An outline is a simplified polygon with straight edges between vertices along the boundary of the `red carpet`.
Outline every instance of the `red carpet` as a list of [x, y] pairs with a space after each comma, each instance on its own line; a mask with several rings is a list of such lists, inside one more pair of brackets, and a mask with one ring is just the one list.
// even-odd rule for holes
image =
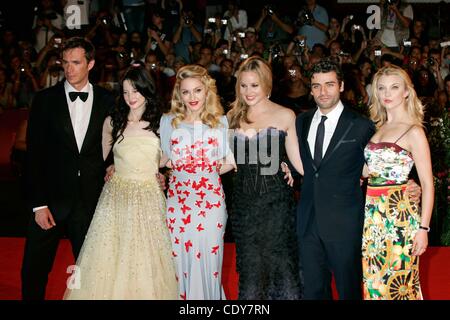
[[[0, 300], [16, 300], [21, 298], [20, 289], [20, 271], [23, 254], [23, 250], [25, 239], [21, 238], [12, 238], [0, 237]], [[62, 298], [65, 288], [66, 280], [69, 275], [66, 271], [68, 266], [73, 264], [73, 260], [71, 252], [70, 243], [66, 240], [61, 240], [58, 250], [53, 270], [49, 276], [49, 280], [46, 299], [57, 300]], [[234, 244], [225, 243], [225, 247], [223, 269], [223, 282], [225, 294], [229, 300], [237, 300], [237, 285], [238, 277], [235, 268], [235, 255]]]
[[[420, 273], [423, 294], [426, 300], [450, 300], [450, 247], [430, 247], [421, 259]], [[23, 253], [24, 238], [0, 238], [0, 300], [13, 300], [20, 299], [20, 270]], [[70, 245], [67, 240], [62, 240], [59, 247], [54, 267], [49, 279], [47, 291], [47, 299], [57, 300], [62, 298], [65, 288], [65, 281], [69, 275], [66, 272], [67, 266], [73, 264], [73, 260], [71, 256]], [[235, 255], [234, 244], [230, 243], [226, 243], [225, 248], [223, 270], [223, 283], [225, 292], [228, 299], [233, 300], [237, 299], [237, 284], [238, 278], [235, 268]]]

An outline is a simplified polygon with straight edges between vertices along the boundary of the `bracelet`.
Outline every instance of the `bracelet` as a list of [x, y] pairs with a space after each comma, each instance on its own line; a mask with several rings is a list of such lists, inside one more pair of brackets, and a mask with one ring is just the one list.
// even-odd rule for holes
[[420, 226], [419, 225], [419, 229], [426, 230], [428, 232], [430, 232], [431, 228], [430, 227]]

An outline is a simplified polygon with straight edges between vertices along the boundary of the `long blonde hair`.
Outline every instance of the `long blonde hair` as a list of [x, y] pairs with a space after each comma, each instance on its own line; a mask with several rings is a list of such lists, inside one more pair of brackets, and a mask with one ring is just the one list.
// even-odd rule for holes
[[205, 104], [200, 114], [201, 122], [212, 128], [216, 128], [220, 123], [220, 119], [224, 112], [218, 96], [215, 81], [208, 73], [208, 71], [203, 67], [199, 65], [186, 65], [178, 70], [172, 96], [170, 113], [174, 115], [171, 124], [175, 129], [179, 124], [179, 123], [185, 119], [187, 114], [187, 108], [183, 103], [180, 93], [180, 85], [182, 80], [190, 78], [197, 78], [202, 82], [206, 90], [206, 97]]
[[257, 57], [250, 57], [243, 62], [240, 66], [237, 75], [237, 79], [235, 89], [236, 93], [236, 97], [235, 101], [231, 105], [231, 109], [228, 114], [229, 124], [230, 128], [239, 128], [241, 121], [245, 121], [246, 123], [250, 123], [247, 115], [249, 106], [247, 105], [241, 95], [240, 87], [242, 73], [249, 71], [255, 72], [258, 76], [262, 89], [265, 93], [265, 94], [269, 95], [272, 89], [272, 74], [271, 69], [267, 62], [261, 58]]
[[381, 68], [374, 76], [372, 83], [372, 102], [369, 107], [370, 117], [377, 127], [381, 127], [387, 120], [387, 114], [386, 110], [382, 105], [377, 95], [379, 79], [383, 76], [389, 76], [391, 75], [398, 76], [403, 79], [405, 87], [408, 92], [408, 96], [406, 98], [406, 108], [409, 116], [413, 121], [415, 125], [423, 126], [424, 110], [424, 106], [418, 97], [408, 74], [401, 68], [392, 64], [391, 66]]

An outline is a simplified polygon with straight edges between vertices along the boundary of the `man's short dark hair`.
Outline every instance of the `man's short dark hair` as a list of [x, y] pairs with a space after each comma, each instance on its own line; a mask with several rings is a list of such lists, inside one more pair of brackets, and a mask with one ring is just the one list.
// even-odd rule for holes
[[74, 37], [70, 38], [64, 43], [63, 52], [68, 50], [77, 48], [81, 48], [85, 50], [85, 56], [88, 62], [89, 62], [95, 58], [95, 48], [93, 44], [88, 40], [82, 37]]
[[311, 74], [311, 78], [315, 75], [313, 74], [322, 73], [335, 72], [337, 76], [338, 81], [340, 84], [343, 80], [343, 74], [339, 64], [329, 59], [322, 59], [317, 63], [313, 65], [310, 74]]
[[395, 61], [393, 56], [389, 54], [383, 54], [380, 59], [380, 62], [383, 63], [385, 62], [394, 63]]
[[224, 59], [220, 62], [220, 67], [222, 67], [225, 63], [229, 63], [233, 66], [231, 67], [234, 67], [234, 63], [233, 60], [226, 58]]

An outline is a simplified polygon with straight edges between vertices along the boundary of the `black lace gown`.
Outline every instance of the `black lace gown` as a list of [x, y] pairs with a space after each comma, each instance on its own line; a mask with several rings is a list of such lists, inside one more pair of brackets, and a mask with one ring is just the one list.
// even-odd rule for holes
[[239, 274], [239, 300], [292, 299], [298, 299], [302, 297], [301, 281], [299, 272], [298, 249], [295, 228], [295, 202], [292, 188], [288, 186], [280, 169], [280, 164], [286, 157], [285, 146], [286, 132], [271, 128], [260, 131], [256, 136], [249, 137], [237, 132], [233, 134], [233, 146], [235, 159], [238, 167], [233, 187], [233, 199], [231, 219], [233, 234], [236, 245], [237, 270]]

